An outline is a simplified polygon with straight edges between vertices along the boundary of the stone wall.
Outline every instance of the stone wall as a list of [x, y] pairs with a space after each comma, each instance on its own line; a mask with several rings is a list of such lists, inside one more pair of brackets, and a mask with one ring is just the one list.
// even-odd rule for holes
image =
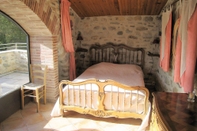
[[15, 71], [16, 68], [15, 64], [16, 66], [16, 55], [14, 51], [3, 51], [5, 52], [1, 52], [0, 55], [0, 75], [6, 74], [7, 73]]
[[15, 53], [16, 51], [15, 55], [16, 53], [16, 70], [20, 72], [28, 72], [28, 60], [27, 51], [25, 50], [16, 50]]
[[[141, 47], [145, 48], [146, 53], [145, 64], [145, 77], [151, 77], [157, 81], [156, 86], [158, 90], [170, 92], [183, 92], [183, 90], [178, 84], [173, 82], [173, 71], [172, 67], [169, 72], [165, 72], [160, 68], [159, 63], [159, 57], [152, 56], [148, 56], [148, 51], [155, 54], [159, 54], [159, 43], [153, 43], [154, 38], [159, 38], [159, 32], [161, 28], [161, 21], [159, 16], [112, 16], [96, 17], [92, 17], [80, 19], [76, 13], [71, 9], [70, 14], [72, 22], [72, 27], [73, 41], [75, 49], [80, 45], [79, 41], [76, 41], [77, 35], [79, 31], [81, 32], [83, 39], [81, 43], [82, 48], [89, 49], [90, 45], [96, 43], [100, 44], [104, 44], [108, 42], [112, 42], [118, 44], [122, 43], [130, 46], [137, 47]], [[89, 59], [88, 52], [76, 52], [76, 55], [77, 75], [81, 74], [89, 65]], [[68, 78], [68, 72], [65, 71], [68, 70], [68, 64], [63, 75], [67, 75], [63, 78]], [[195, 80], [196, 89], [197, 87], [197, 76]], [[174, 19], [176, 19], [176, 14]]]
[[[153, 62], [154, 57], [148, 56], [148, 52], [158, 54], [159, 48], [158, 44], [153, 44], [154, 39], [159, 37], [160, 19], [156, 16], [114, 16], [94, 17], [90, 17], [82, 19], [70, 8], [70, 15], [72, 30], [72, 34], [75, 51], [79, 46], [80, 42], [76, 40], [79, 32], [81, 32], [83, 39], [81, 43], [81, 47], [88, 50], [91, 45], [96, 43], [99, 44], [104, 44], [108, 42], [112, 42], [116, 44], [122, 43], [134, 47], [140, 47], [144, 48], [146, 52], [145, 65], [145, 77], [150, 77], [147, 74], [153, 73], [154, 69]], [[58, 47], [59, 55], [59, 66], [63, 67], [59, 69], [59, 76], [60, 80], [69, 79], [68, 70], [69, 72], [68, 58], [69, 54], [65, 53], [61, 46]], [[77, 75], [81, 74], [89, 65], [89, 56], [88, 52], [75, 52], [77, 71]]]
[[[140, 47], [144, 48], [146, 53], [145, 60], [145, 75], [147, 76], [148, 73], [152, 73], [154, 67], [153, 66], [153, 57], [147, 56], [148, 52], [154, 53], [158, 53], [158, 44], [153, 44], [154, 38], [158, 38], [159, 34], [160, 20], [157, 16], [104, 16], [102, 17], [92, 17], [81, 19], [80, 20], [77, 25], [77, 29], [81, 32], [83, 39], [81, 42], [81, 46], [86, 49], [89, 49], [90, 45], [93, 44], [104, 44], [108, 42], [112, 42], [113, 43], [118, 44], [122, 43], [132, 47]], [[83, 69], [87, 68], [89, 64], [89, 58], [88, 53], [84, 52], [76, 52], [77, 59], [77, 66], [79, 67], [83, 66], [84, 68]], [[78, 42], [76, 46], [80, 46]]]
[[28, 73], [28, 66], [27, 55], [27, 51], [21, 50], [8, 50], [10, 51], [6, 51], [0, 52], [0, 75], [2, 75], [10, 73], [15, 71], [19, 72], [23, 72]]

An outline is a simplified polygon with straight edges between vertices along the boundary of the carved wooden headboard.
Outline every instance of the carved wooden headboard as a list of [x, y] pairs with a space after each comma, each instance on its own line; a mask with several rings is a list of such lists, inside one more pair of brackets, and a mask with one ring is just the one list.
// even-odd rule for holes
[[108, 44], [100, 45], [96, 44], [91, 46], [89, 50], [90, 56], [90, 61], [91, 65], [102, 62], [107, 62], [123, 64], [135, 64], [141, 66], [142, 70], [144, 66], [144, 62], [145, 52], [143, 48], [136, 48], [130, 47], [126, 45], [122, 44], [118, 44], [118, 45], [111, 43], [106, 43]]

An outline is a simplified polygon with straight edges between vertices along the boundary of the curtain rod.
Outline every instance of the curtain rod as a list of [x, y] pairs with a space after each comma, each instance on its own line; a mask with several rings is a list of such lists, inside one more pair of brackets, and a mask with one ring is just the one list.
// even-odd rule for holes
[[172, 4], [168, 5], [162, 9], [162, 11], [166, 9], [167, 7], [168, 9], [170, 5], [171, 6], [177, 3], [179, 0], [175, 0]]
[[162, 13], [165, 9], [170, 7], [170, 6], [175, 4], [179, 1], [181, 0], [174, 0], [176, 1], [172, 2], [172, 4], [165, 6], [161, 11], [159, 15], [159, 17], [161, 17]]

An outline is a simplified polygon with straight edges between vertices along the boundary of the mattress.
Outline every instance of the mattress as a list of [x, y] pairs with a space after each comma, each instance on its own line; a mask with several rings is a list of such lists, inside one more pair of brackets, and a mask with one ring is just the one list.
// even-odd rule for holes
[[144, 81], [144, 77], [143, 72], [140, 66], [132, 64], [117, 64], [105, 62], [101, 62], [101, 63], [96, 64], [92, 66], [87, 69], [78, 77], [74, 80], [74, 82], [78, 82], [93, 78], [100, 80], [105, 80], [110, 79], [126, 85], [131, 86], [145, 86]]

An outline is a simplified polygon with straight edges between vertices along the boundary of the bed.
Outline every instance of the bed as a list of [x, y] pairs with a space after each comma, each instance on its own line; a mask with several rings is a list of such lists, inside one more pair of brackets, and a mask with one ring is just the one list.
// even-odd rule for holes
[[143, 48], [134, 48], [121, 44], [117, 45], [112, 43], [108, 43], [104, 45], [92, 45], [89, 50], [90, 56], [90, 60], [91, 66], [88, 68], [79, 76], [73, 81], [63, 80], [60, 82], [59, 87], [60, 95], [58, 100], [55, 105], [51, 114], [53, 116], [63, 116], [65, 111], [75, 111], [79, 113], [85, 114], [89, 114], [97, 117], [101, 117], [108, 118], [106, 117], [127, 118], [137, 118], [141, 119], [143, 124], [144, 122], [147, 127], [150, 111], [149, 92], [147, 88], [145, 88], [143, 73], [144, 59], [145, 52]]

